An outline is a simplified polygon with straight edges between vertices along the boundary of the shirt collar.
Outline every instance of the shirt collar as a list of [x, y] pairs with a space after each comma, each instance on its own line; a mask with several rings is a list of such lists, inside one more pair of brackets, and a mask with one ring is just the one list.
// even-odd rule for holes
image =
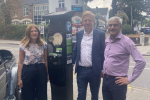
[[[93, 35], [93, 29], [90, 34], [89, 35]], [[87, 35], [87, 34], [84, 29], [84, 35]]]
[[121, 31], [115, 38], [115, 39], [118, 38], [120, 39], [122, 35]]
[[[122, 35], [121, 31], [115, 38], [115, 39], [119, 38], [117, 39], [121, 39]], [[111, 42], [110, 35], [106, 40], [106, 42]]]

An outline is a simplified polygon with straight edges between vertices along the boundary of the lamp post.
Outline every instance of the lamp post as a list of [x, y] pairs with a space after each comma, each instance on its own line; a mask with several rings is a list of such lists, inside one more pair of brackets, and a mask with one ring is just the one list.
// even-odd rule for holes
[[99, 19], [98, 12], [98, 7], [96, 7], [96, 12], [97, 14], [96, 19], [97, 23], [96, 28], [98, 29], [99, 24], [98, 19]]
[[131, 27], [132, 25], [132, 18], [133, 20], [132, 16], [133, 18], [132, 13], [132, 4], [131, 7]]

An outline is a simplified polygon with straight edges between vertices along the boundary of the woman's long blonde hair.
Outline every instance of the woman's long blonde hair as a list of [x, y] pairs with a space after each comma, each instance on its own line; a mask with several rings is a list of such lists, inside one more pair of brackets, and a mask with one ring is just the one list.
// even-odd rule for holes
[[33, 28], [33, 27], [37, 29], [38, 33], [37, 41], [36, 42], [39, 46], [43, 46], [44, 44], [44, 42], [42, 38], [41, 37], [40, 32], [38, 28], [35, 24], [31, 24], [26, 28], [25, 33], [25, 37], [22, 39], [20, 44], [23, 43], [24, 43], [24, 47], [28, 47], [31, 39], [30, 36], [31, 29]]

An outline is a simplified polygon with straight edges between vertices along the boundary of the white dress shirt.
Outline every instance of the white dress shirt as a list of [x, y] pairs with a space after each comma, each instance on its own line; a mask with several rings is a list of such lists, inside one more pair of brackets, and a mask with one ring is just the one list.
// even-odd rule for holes
[[84, 31], [83, 37], [81, 43], [81, 52], [80, 50], [81, 54], [80, 55], [79, 66], [87, 67], [91, 67], [92, 65], [92, 51], [93, 37], [93, 29], [89, 35]]

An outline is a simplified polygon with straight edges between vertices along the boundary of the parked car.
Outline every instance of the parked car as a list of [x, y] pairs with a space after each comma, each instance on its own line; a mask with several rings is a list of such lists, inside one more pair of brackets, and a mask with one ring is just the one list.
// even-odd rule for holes
[[150, 27], [143, 27], [139, 30], [142, 32], [144, 32], [144, 34], [150, 34]]
[[8, 50], [0, 50], [0, 100], [21, 100], [21, 95], [20, 91], [18, 87], [18, 80], [17, 75], [18, 77], [17, 72], [18, 69], [17, 65], [16, 60], [13, 54]]
[[150, 34], [150, 28], [145, 30], [145, 34]]

